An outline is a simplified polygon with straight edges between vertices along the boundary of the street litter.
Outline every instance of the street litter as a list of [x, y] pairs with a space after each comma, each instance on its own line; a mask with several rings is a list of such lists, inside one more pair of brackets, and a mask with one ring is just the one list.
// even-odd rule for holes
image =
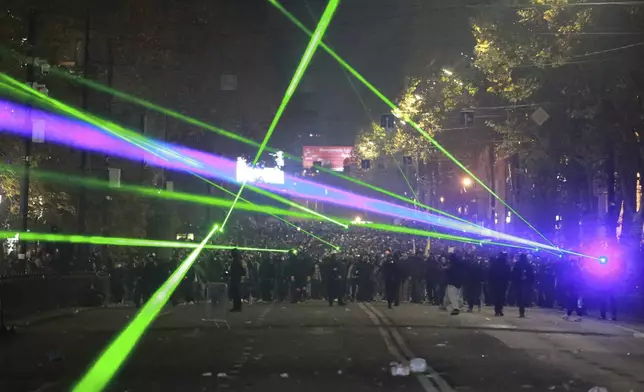
[[338, 370], [337, 373], [338, 375], [342, 375], [343, 373], [343, 371], [342, 370]]
[[632, 335], [636, 338], [644, 338], [644, 333], [638, 332], [636, 332]]
[[395, 362], [393, 363], [395, 364], [390, 367], [390, 371], [392, 376], [409, 376], [410, 374], [410, 369], [408, 365], [404, 365], [400, 363]]
[[438, 343], [437, 345], [436, 343], [436, 347], [446, 347], [446, 344], [442, 343]]
[[202, 376], [206, 377], [210, 377], [212, 376], [212, 372], [204, 372], [206, 373], [202, 373]]
[[425, 359], [421, 358], [412, 358], [409, 364], [410, 371], [413, 373], [424, 373], [427, 369], [427, 364]]
[[226, 378], [229, 376], [226, 374], [227, 373], [221, 372], [217, 374], [217, 377], [220, 378]]
[[287, 378], [289, 377], [288, 373], [281, 373], [280, 376], [282, 378]]
[[548, 387], [548, 390], [555, 390], [556, 388], [556, 386], [552, 386]]
[[604, 387], [598, 386], [596, 386], [592, 388], [587, 392], [608, 392], [608, 389]]

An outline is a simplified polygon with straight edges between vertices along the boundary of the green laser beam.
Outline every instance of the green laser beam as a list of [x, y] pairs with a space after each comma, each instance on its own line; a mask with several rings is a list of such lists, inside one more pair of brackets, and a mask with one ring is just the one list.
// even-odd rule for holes
[[[32, 176], [41, 180], [66, 183], [78, 185], [82, 183], [87, 187], [97, 189], [111, 189], [117, 191], [131, 192], [145, 197], [166, 198], [174, 200], [224, 207], [230, 206], [232, 202], [228, 200], [183, 193], [162, 191], [155, 188], [150, 188], [122, 184], [120, 188], [110, 188], [107, 181], [90, 178], [84, 178], [36, 169], [32, 169]], [[524, 249], [533, 249], [532, 247], [528, 247], [458, 236], [417, 229], [409, 229], [404, 227], [384, 224], [374, 224], [365, 223], [351, 226], [356, 227], [363, 227], [383, 231], [416, 235], [470, 243], [480, 243]], [[240, 203], [237, 208], [264, 213], [271, 211], [286, 216], [307, 219], [316, 219], [310, 215], [298, 213], [293, 211], [276, 209], [268, 206], [254, 205], [247, 203]], [[63, 242], [62, 238], [51, 237], [52, 234], [44, 234], [50, 237], [44, 237], [40, 234], [30, 237], [34, 233], [24, 233], [21, 238], [28, 240], [58, 241]], [[116, 239], [109, 237], [105, 237], [112, 241], [116, 240], [131, 246], [146, 246], [133, 244], [132, 240], [141, 241], [150, 244], [147, 246], [163, 247], [161, 243], [155, 242], [148, 242], [154, 240]], [[0, 165], [0, 171], [11, 171], [19, 174], [22, 166], [6, 165]], [[13, 238], [17, 232], [6, 232], [0, 234], [0, 238]], [[99, 240], [92, 243], [99, 245], [119, 245]], [[166, 242], [167, 247], [178, 247], [176, 243]], [[178, 243], [189, 248], [195, 244]], [[218, 246], [210, 249], [228, 249], [234, 247], [222, 248]], [[343, 218], [334, 217], [339, 222], [343, 222]], [[244, 248], [244, 250], [260, 250], [256, 248]], [[329, 245], [337, 248], [337, 246], [329, 243]], [[344, 218], [344, 222], [351, 222]], [[227, 190], [230, 195], [234, 193]], [[292, 224], [286, 220], [285, 223]]]
[[[47, 171], [31, 167], [30, 171], [32, 178], [48, 182], [52, 182], [82, 186], [92, 189], [105, 190], [110, 190], [134, 194], [140, 196], [192, 203], [224, 208], [229, 208], [232, 204], [231, 200], [174, 191], [172, 192], [156, 188], [125, 184], [121, 183], [119, 187], [112, 187], [108, 181], [98, 179], [89, 177], [83, 177]], [[247, 203], [239, 203], [237, 208], [248, 211], [255, 212], [292, 217], [302, 219], [312, 219], [310, 214], [263, 205], [255, 205]], [[14, 173], [18, 176], [24, 169], [24, 167], [17, 165], [0, 164], [0, 171]]]
[[[161, 113], [178, 120], [218, 134], [251, 146], [258, 147], [261, 145], [253, 140], [252, 140], [207, 123], [153, 103], [147, 100], [131, 95], [77, 75], [72, 75], [68, 71], [54, 67], [51, 67], [51, 74], [62, 77], [72, 82], [84, 85], [104, 93], [110, 94], [121, 100], [139, 105], [156, 112]], [[377, 192], [405, 202], [411, 204], [417, 204], [430, 211], [446, 216], [464, 223], [473, 224], [467, 220], [419, 202], [415, 203], [405, 197], [355, 178], [343, 174], [320, 166], [318, 170], [343, 179]], [[284, 156], [294, 161], [302, 162], [302, 158], [283, 152]], [[265, 147], [267, 151], [276, 152], [281, 150], [269, 147]]]
[[[404, 173], [398, 161], [395, 157], [393, 153], [392, 152], [391, 157], [392, 157], [404, 180], [408, 186], [413, 196], [415, 201], [419, 199], [416, 193], [407, 177]], [[416, 202], [413, 203], [416, 204]]]
[[[34, 96], [69, 115], [76, 117], [88, 122], [117, 136], [159, 157], [160, 155], [145, 148], [140, 142], [144, 143], [149, 143], [148, 138], [140, 135], [135, 132], [108, 121], [93, 116], [87, 115], [72, 107], [44, 95], [23, 85], [11, 78], [7, 77], [10, 82], [23, 90], [31, 96]], [[290, 206], [317, 216], [320, 218], [339, 225], [345, 226], [332, 219], [330, 219], [324, 215], [283, 198], [255, 187], [247, 187], [255, 192], [261, 193]], [[192, 165], [200, 165], [196, 160], [183, 157]], [[168, 149], [163, 150], [181, 157], [181, 156]], [[0, 86], [4, 85], [0, 81]], [[233, 203], [231, 208], [237, 203]], [[132, 140], [138, 140], [138, 143]], [[166, 160], [164, 157], [160, 157]]]
[[[142, 136], [137, 133], [122, 127], [116, 124], [86, 113], [71, 106], [49, 97], [23, 84], [7, 75], [0, 72], [0, 86], [11, 89], [16, 93], [23, 96], [27, 94], [32, 97], [38, 98], [41, 102], [45, 102], [51, 108], [82, 120], [91, 124], [121, 139], [138, 147], [147, 152], [167, 161], [166, 158], [151, 150], [147, 146], [149, 143], [148, 139]], [[172, 155], [185, 161], [190, 165], [199, 165], [197, 161], [183, 157], [171, 150], [165, 148], [165, 151]]]
[[[289, 203], [294, 206], [308, 211], [326, 219], [330, 219], [328, 217], [324, 216], [313, 211], [300, 206], [297, 204], [293, 203], [286, 199], [280, 197], [269, 192], [262, 190], [259, 188], [254, 188], [254, 190], [264, 194], [267, 196], [275, 198], [278, 200], [284, 201], [288, 204]], [[103, 121], [100, 125], [103, 127], [108, 127], [111, 125]], [[34, 90], [26, 90], [31, 94], [29, 95], [34, 95]], [[72, 111], [72, 115], [76, 115], [77, 111]], [[338, 224], [343, 225], [343, 224], [333, 220], [334, 219], [329, 220], [336, 222]], [[266, 212], [265, 210], [261, 212]], [[53, 102], [56, 103], [56, 101]], [[129, 139], [124, 139], [127, 140]]]
[[453, 240], [459, 242], [475, 243], [477, 244], [482, 241], [468, 237], [458, 236], [419, 229], [376, 223], [362, 223], [354, 226], [364, 227], [376, 230], [383, 231], [415, 235], [449, 240]]
[[[463, 164], [425, 131], [415, 122], [407, 116], [403, 119], [428, 140], [440, 151], [467, 174], [473, 178], [479, 184], [525, 223], [551, 245], [556, 246], [542, 234], [532, 225], [510, 206], [499, 196]], [[388, 106], [394, 111], [399, 111], [398, 107], [344, 60], [324, 42], [320, 42], [320, 46], [343, 67], [348, 71], [362, 83]], [[271, 4], [279, 10], [294, 24], [309, 36], [312, 35], [311, 31], [280, 4], [275, 0], [271, 0]]]
[[[53, 233], [22, 232], [0, 231], [0, 239], [14, 238], [26, 241], [60, 242], [99, 245], [139, 247], [179, 248], [194, 249], [200, 245], [194, 243], [177, 241], [155, 240], [131, 238], [115, 237], [89, 236]], [[248, 247], [239, 247], [231, 245], [220, 245], [206, 244], [203, 249], [222, 250], [227, 250], [238, 249], [242, 251], [261, 252], [270, 252], [287, 253], [290, 249], [275, 249]]]
[[[118, 125], [96, 117], [92, 116], [94, 121], [100, 121], [100, 123], [92, 122], [94, 126], [95, 125], [112, 133], [115, 133], [120, 137], [127, 141], [130, 141], [130, 139], [118, 135], [118, 132], [127, 132], [129, 137], [141, 138], [141, 136], [130, 130], [124, 128]], [[19, 94], [25, 97], [29, 97], [35, 95], [43, 100], [47, 97], [47, 102], [51, 105], [66, 113], [71, 115], [77, 117], [78, 111], [74, 108], [67, 105], [61, 107], [57, 105], [58, 101], [52, 99], [44, 95], [38, 95], [42, 93], [32, 90], [27, 93], [22, 93], [14, 92], [15, 95]], [[422, 203], [418, 203], [426, 208], [450, 217], [461, 221], [467, 223], [471, 224], [470, 222], [455, 216], [451, 215], [440, 210], [435, 209], [431, 207], [423, 205]], [[303, 207], [296, 205], [290, 204], [294, 207], [315, 214], [324, 219], [329, 220], [323, 215]], [[392, 193], [388, 195], [398, 198], [407, 202], [409, 202], [408, 199]], [[411, 190], [415, 194], [409, 182], [403, 172], [401, 168], [399, 167], [404, 178]], [[21, 89], [27, 88], [14, 79], [11, 79], [12, 84], [19, 84]], [[132, 143], [157, 156], [159, 155], [150, 151], [144, 147], [136, 143]], [[97, 85], [101, 87], [105, 87], [85, 79], [82, 80], [89, 82], [92, 86]], [[117, 131], [111, 130], [111, 127], [117, 127], [120, 129]], [[370, 187], [373, 189], [378, 189], [371, 186], [365, 183], [366, 187]], [[0, 83], [0, 86], [10, 87]], [[333, 171], [329, 172], [337, 175], [337, 173]], [[353, 180], [351, 177], [345, 177], [348, 179]], [[115, 92], [119, 91], [111, 89]], [[331, 222], [336, 223], [332, 219]], [[389, 191], [383, 190], [387, 193]], [[166, 160], [168, 159], [161, 157]], [[157, 108], [157, 106], [152, 106]]]
[[247, 184], [245, 187], [257, 193], [268, 197], [281, 202], [292, 207], [308, 213], [322, 219], [343, 227], [348, 229], [348, 226], [340, 221], [339, 219], [335, 219], [303, 206], [288, 199], [258, 187], [252, 186]]
[[[162, 286], [159, 291], [163, 290], [167, 285], [168, 293], [155, 293], [153, 297], [144, 307], [135, 319], [107, 349], [75, 388], [73, 392], [81, 392], [102, 390], [120, 367], [146, 329], [163, 307], [187, 271], [196, 259], [206, 243], [215, 233], [219, 229], [218, 225], [214, 225], [212, 229], [200, 245], [183, 261], [181, 265]], [[308, 60], [302, 68], [298, 67], [299, 74], [295, 72], [300, 79], [327, 27], [340, 0], [330, 0], [327, 10], [331, 10], [324, 25], [320, 23], [311, 42], [316, 42], [310, 52]], [[244, 188], [245, 182], [241, 187], [221, 228], [223, 228], [240, 196]], [[264, 149], [272, 131], [270, 128], [257, 154], [258, 158]], [[288, 100], [300, 81], [298, 79], [292, 90], [287, 90]], [[283, 112], [288, 101], [287, 99], [278, 112]], [[152, 309], [147, 313], [145, 312], [148, 307]], [[252, 166], [257, 163], [257, 156]]]
[[[121, 192], [131, 193], [145, 197], [158, 198], [187, 202], [218, 207], [229, 207], [233, 201], [223, 199], [178, 192], [170, 192], [154, 188], [123, 184], [116, 188], [111, 188], [108, 181], [87, 177], [82, 177], [36, 169], [32, 169], [31, 174], [33, 178], [46, 181], [76, 185], [82, 185], [92, 189], [111, 190]], [[316, 220], [319, 218], [312, 215], [289, 210], [285, 210], [263, 205], [255, 205], [246, 202], [238, 204], [238, 208], [256, 212], [286, 216], [302, 219]], [[412, 229], [408, 230], [404, 227], [384, 224], [378, 224], [378, 229], [385, 231], [411, 234], [424, 235], [431, 233], [447, 238], [451, 235]], [[16, 174], [20, 174], [24, 167], [17, 165], [0, 164], [0, 171], [10, 171]], [[332, 217], [341, 225], [347, 226], [350, 220], [338, 217]], [[359, 225], [351, 225], [355, 227], [362, 226], [372, 228], [371, 224], [366, 223]], [[208, 180], [203, 180], [219, 188], [221, 186]], [[472, 242], [480, 242], [480, 240], [471, 239]], [[331, 246], [338, 248], [335, 244], [327, 243]], [[227, 193], [234, 194], [226, 189]], [[324, 242], [322, 238], [317, 239]]]
[[[277, 196], [265, 191], [258, 188], [254, 188], [259, 192], [271, 197], [277, 197]], [[109, 127], [109, 123], [103, 120], [102, 124], [97, 124], [103, 127]], [[315, 212], [311, 210], [307, 210], [310, 212], [318, 215], [326, 219], [330, 219], [329, 218]], [[26, 90], [32, 95], [37, 94], [41, 94], [29, 89]], [[293, 203], [292, 205], [299, 208], [305, 208]], [[72, 115], [77, 115], [78, 111], [72, 111]], [[286, 199], [281, 198], [281, 200], [285, 201], [288, 203], [292, 203]], [[69, 106], [63, 104], [63, 109]], [[54, 99], [53, 103], [58, 103]], [[41, 97], [49, 98], [45, 96]], [[122, 129], [122, 127], [116, 126]], [[139, 136], [136, 133], [135, 136]], [[341, 223], [335, 222], [341, 225]], [[279, 198], [278, 196], [278, 200], [280, 200]], [[23, 87], [25, 86], [20, 86]], [[132, 131], [127, 131], [130, 132]], [[147, 138], [142, 138], [145, 139]]]
[[[265, 149], [269, 140], [273, 133], [287, 106], [302, 78], [324, 34], [330, 23], [339, 3], [339, 0], [329, 0], [323, 15], [314, 32], [296, 70], [279, 107], [259, 148], [252, 163], [253, 168], [256, 165]], [[235, 197], [233, 203], [222, 224], [222, 230], [225, 226], [233, 211], [237, 202], [245, 187], [246, 183], [244, 181]], [[272, 3], [276, 0], [268, 0]]]
[[[374, 119], [371, 113], [363, 99], [360, 93], [356, 87], [347, 71], [343, 69], [343, 74], [361, 104], [371, 123], [375, 123]], [[390, 153], [390, 157], [391, 156], [404, 180], [411, 192], [415, 199], [414, 205], [417, 205], [416, 201], [420, 201], [418, 197], [408, 178], [402, 169], [395, 156], [394, 153]], [[304, 0], [305, 5], [308, 12], [313, 22], [317, 23], [317, 18], [310, 6], [307, 0]]]
[[532, 250], [535, 248], [529, 247], [496, 242], [488, 240], [475, 239], [470, 237], [459, 236], [418, 229], [374, 223], [363, 223], [358, 226], [363, 226], [371, 229], [390, 232], [395, 232], [404, 234], [408, 234], [426, 237], [430, 237], [440, 239], [449, 240], [477, 245], [485, 245], [485, 244], [516, 248], [527, 250]]
[[[266, 213], [272, 216], [277, 219], [293, 227], [302, 232], [335, 249], [339, 251], [340, 247], [327, 241], [304, 229], [290, 222], [289, 221], [269, 212]], [[193, 175], [208, 183], [213, 186], [222, 191], [230, 195], [235, 196], [236, 194], [222, 186], [211, 181], [193, 172]], [[240, 200], [250, 204], [255, 205], [255, 204], [240, 196]]]
[[207, 243], [217, 231], [220, 226], [214, 225], [208, 234], [171, 275], [151, 297], [128, 325], [109, 345], [101, 354], [78, 383], [73, 388], [72, 392], [95, 392], [103, 390], [121, 367], [136, 345], [149, 325], [151, 324], [168, 301], [196, 259]]

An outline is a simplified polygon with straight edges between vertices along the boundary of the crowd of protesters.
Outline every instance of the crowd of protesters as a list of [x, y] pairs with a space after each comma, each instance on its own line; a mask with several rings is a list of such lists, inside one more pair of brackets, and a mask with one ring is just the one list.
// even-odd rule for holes
[[[517, 252], [507, 253], [499, 247], [478, 247], [436, 240], [404, 234], [396, 234], [355, 226], [347, 230], [325, 223], [298, 223], [300, 230], [275, 220], [258, 224], [252, 219], [242, 219], [227, 226], [226, 235], [219, 238], [218, 243], [274, 249], [289, 249], [283, 253], [204, 250], [184, 277], [172, 300], [175, 304], [182, 301], [190, 303], [205, 297], [204, 290], [207, 283], [222, 282], [228, 285], [234, 311], [241, 311], [242, 303], [254, 301], [306, 301], [310, 299], [326, 299], [331, 307], [350, 301], [386, 300], [390, 308], [404, 302], [434, 304], [456, 316], [462, 311], [470, 312], [492, 305], [497, 316], [503, 316], [505, 305], [517, 306], [520, 318], [530, 306], [566, 308], [568, 317], [575, 313], [580, 317], [585, 311], [585, 299], [592, 299], [605, 319], [608, 309], [613, 320], [617, 317], [616, 302], [618, 283], [623, 281], [623, 271], [600, 279], [590, 273], [582, 259]], [[115, 261], [102, 259], [98, 252], [92, 254], [83, 268], [110, 274], [110, 297], [113, 302], [133, 301], [139, 307], [173, 272], [190, 250], [177, 250], [166, 260], [152, 253], [142, 253], [125, 260]], [[12, 268], [42, 270], [55, 267], [57, 257], [47, 252], [45, 247], [36, 249], [26, 260], [13, 262]], [[305, 233], [309, 231], [337, 247], [332, 247]]]

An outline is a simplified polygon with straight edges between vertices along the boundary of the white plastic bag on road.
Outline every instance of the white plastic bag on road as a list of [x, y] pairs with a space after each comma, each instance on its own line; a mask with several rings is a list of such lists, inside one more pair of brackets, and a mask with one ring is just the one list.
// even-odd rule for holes
[[414, 358], [410, 361], [409, 365], [410, 371], [413, 373], [424, 373], [427, 369], [427, 364], [425, 359], [421, 358]]
[[409, 376], [410, 374], [410, 369], [408, 365], [406, 365], [399, 363], [393, 363], [392, 365], [391, 363], [390, 371], [392, 376]]

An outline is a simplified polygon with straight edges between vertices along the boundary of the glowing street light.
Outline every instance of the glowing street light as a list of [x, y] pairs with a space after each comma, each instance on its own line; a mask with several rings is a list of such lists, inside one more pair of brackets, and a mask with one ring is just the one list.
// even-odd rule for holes
[[468, 177], [464, 177], [462, 181], [462, 185], [465, 187], [471, 187], [473, 183], [472, 179]]
[[444, 203], [445, 199], [445, 198], [441, 196], [439, 200], [440, 200], [440, 203]]

